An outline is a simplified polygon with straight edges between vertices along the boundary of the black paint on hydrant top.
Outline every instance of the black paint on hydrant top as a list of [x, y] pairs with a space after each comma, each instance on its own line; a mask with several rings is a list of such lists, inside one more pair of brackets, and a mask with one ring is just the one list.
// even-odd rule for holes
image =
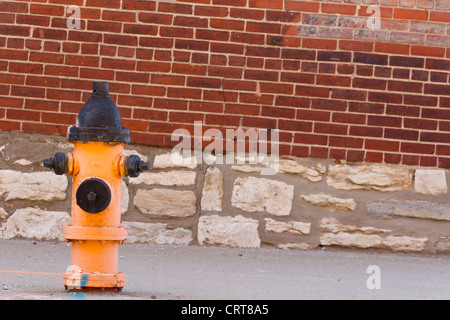
[[131, 138], [130, 130], [122, 127], [122, 119], [118, 108], [109, 95], [109, 86], [108, 82], [94, 82], [92, 96], [86, 102], [81, 109], [77, 119], [76, 125], [68, 127], [67, 138], [68, 141], [92, 141], [129, 143]]

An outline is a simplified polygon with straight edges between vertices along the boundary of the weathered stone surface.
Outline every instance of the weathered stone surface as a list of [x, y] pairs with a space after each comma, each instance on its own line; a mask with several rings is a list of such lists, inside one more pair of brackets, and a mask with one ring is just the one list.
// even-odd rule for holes
[[330, 232], [335, 233], [343, 232], [350, 233], [359, 233], [371, 235], [380, 235], [387, 234], [391, 233], [391, 230], [375, 228], [373, 227], [356, 227], [358, 226], [340, 224], [338, 220], [334, 218], [323, 218], [320, 222], [320, 226]]
[[260, 239], [258, 233], [258, 221], [254, 219], [246, 218], [240, 215], [235, 217], [227, 216], [223, 217], [216, 215], [211, 216], [204, 216], [200, 217], [198, 225], [198, 243], [201, 245], [223, 245], [241, 248], [256, 248], [260, 247]]
[[0, 229], [0, 234], [3, 239], [10, 239], [16, 237], [20, 237], [39, 240], [64, 240], [63, 232], [63, 226], [69, 224], [71, 219], [69, 213], [65, 212], [45, 211], [38, 208], [23, 208], [15, 211], [2, 226]]
[[335, 245], [347, 247], [368, 248], [377, 248], [388, 249], [397, 252], [419, 252], [423, 250], [428, 239], [429, 238], [419, 238], [408, 236], [383, 236], [391, 232], [391, 230], [381, 229], [370, 227], [359, 227], [351, 225], [345, 225], [341, 224], [334, 218], [323, 218], [320, 222], [320, 226], [328, 231], [330, 231], [320, 235], [320, 245]]
[[149, 185], [158, 184], [156, 185], [171, 186], [187, 186], [195, 184], [196, 174], [194, 171], [173, 171], [153, 173], [155, 172], [145, 172], [140, 174], [139, 177], [133, 178], [129, 178], [129, 182], [133, 184], [138, 184], [143, 183]]
[[126, 243], [145, 243], [162, 245], [166, 244], [187, 245], [193, 240], [192, 231], [181, 227], [173, 229], [169, 229], [166, 223], [155, 223], [133, 222], [124, 222], [123, 224], [128, 230], [128, 235]]
[[40, 172], [26, 173], [10, 170], [0, 170], [0, 195], [6, 195], [6, 200], [20, 199], [54, 201], [55, 200], [64, 200], [66, 197], [66, 192], [68, 185], [68, 178], [64, 175], [56, 175], [51, 172]]
[[236, 171], [248, 173], [257, 173], [261, 172], [261, 167], [252, 166], [248, 165], [233, 165], [232, 167], [231, 165], [231, 170]]
[[443, 220], [450, 221], [450, 204], [440, 204], [424, 201], [380, 201], [371, 203], [367, 207], [367, 212], [372, 215], [381, 216], [388, 215], [420, 218], [438, 220]]
[[360, 166], [338, 165], [329, 166], [327, 181], [328, 186], [342, 190], [363, 190], [392, 191], [399, 191], [411, 189], [412, 177], [408, 169], [396, 169], [383, 165]]
[[294, 187], [283, 182], [264, 178], [245, 177], [243, 178], [237, 178], [233, 188], [231, 202], [232, 206], [247, 212], [267, 211], [268, 213], [279, 216], [285, 216], [290, 214], [293, 199]]
[[312, 182], [318, 182], [322, 180], [321, 172], [318, 170], [322, 171], [322, 167], [316, 168], [311, 168], [301, 165], [297, 161], [288, 159], [278, 159], [269, 163], [268, 162], [268, 166], [273, 169], [280, 173], [285, 173], [296, 174], [302, 177], [307, 179]]
[[345, 199], [334, 197], [328, 194], [320, 193], [322, 194], [317, 194], [301, 195], [301, 198], [307, 202], [313, 205], [321, 207], [325, 207], [333, 211], [354, 211], [356, 207], [356, 202], [351, 198]]
[[125, 149], [124, 148], [123, 153], [125, 156], [136, 155], [140, 157], [142, 161], [148, 162], [148, 157], [144, 155], [143, 155], [137, 151], [135, 150], [131, 150]]
[[415, 191], [420, 193], [434, 195], [444, 194], [447, 192], [447, 188], [446, 175], [445, 170], [437, 170], [419, 169], [415, 171], [415, 181], [414, 185], [415, 187]]
[[182, 191], [166, 189], [160, 189], [156, 188], [151, 190], [138, 189], [134, 199], [134, 204], [141, 213], [160, 216], [183, 217], [193, 216], [196, 211], [196, 197], [193, 191]]
[[302, 242], [298, 243], [285, 243], [276, 245], [277, 248], [287, 250], [312, 250], [313, 248], [313, 246], [312, 245], [305, 242]]
[[8, 217], [8, 213], [2, 208], [0, 206], [0, 219], [6, 219]]
[[310, 232], [311, 223], [308, 223], [296, 221], [282, 222], [269, 218], [265, 218], [265, 231], [267, 232], [269, 231], [277, 233], [281, 233], [286, 232], [294, 234], [309, 234]]
[[162, 154], [155, 156], [154, 162], [152, 167], [156, 169], [161, 169], [175, 167], [184, 167], [188, 168], [193, 169], [197, 166], [197, 161], [195, 157], [188, 157], [184, 158], [181, 154], [177, 153], [165, 153], [167, 154]]
[[201, 209], [204, 211], [210, 211], [221, 212], [222, 210], [223, 187], [222, 184], [223, 177], [221, 172], [218, 168], [209, 166], [207, 169], [204, 178], [204, 183], [202, 192], [201, 205]]
[[435, 245], [437, 253], [450, 253], [450, 237], [440, 237], [438, 241], [437, 241]]

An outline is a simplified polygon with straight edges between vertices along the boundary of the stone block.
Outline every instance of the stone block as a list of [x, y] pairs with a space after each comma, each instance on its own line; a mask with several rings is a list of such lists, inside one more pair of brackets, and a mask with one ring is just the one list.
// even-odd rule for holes
[[221, 212], [222, 210], [223, 187], [222, 184], [223, 177], [221, 172], [218, 168], [214, 167], [208, 167], [205, 174], [204, 179], [201, 202], [201, 209], [204, 211], [210, 211]]
[[320, 193], [322, 194], [317, 194], [301, 195], [301, 198], [307, 202], [313, 205], [327, 208], [332, 211], [354, 211], [356, 207], [356, 202], [351, 198], [344, 199], [340, 198], [334, 197], [328, 194]]
[[141, 213], [151, 215], [177, 217], [186, 217], [193, 216], [196, 211], [196, 204], [197, 200], [193, 191], [184, 191], [155, 188], [151, 190], [138, 189], [133, 201], [134, 204]]
[[424, 201], [379, 201], [370, 203], [367, 207], [367, 212], [370, 214], [381, 217], [385, 215], [396, 216], [410, 217], [427, 219], [438, 220], [443, 220], [450, 221], [450, 204], [440, 204]]
[[152, 185], [175, 186], [186, 186], [195, 185], [196, 173], [192, 171], [179, 171], [175, 170], [173, 171], [153, 173], [155, 172], [145, 172], [140, 174], [139, 177], [133, 178], [129, 178], [129, 182], [133, 184], [139, 184], [143, 183], [148, 185]]
[[68, 185], [68, 178], [64, 175], [56, 175], [52, 172], [42, 172], [24, 173], [12, 170], [0, 170], [0, 195], [6, 195], [6, 201], [17, 199], [32, 200], [42, 200], [46, 201], [63, 200], [66, 198], [66, 192]]
[[260, 239], [258, 233], [258, 221], [254, 219], [246, 218], [240, 215], [235, 217], [227, 216], [222, 217], [217, 215], [210, 216], [201, 216], [198, 223], [198, 231], [197, 235], [199, 245], [222, 245], [240, 248], [256, 248], [260, 247]]
[[311, 223], [302, 222], [296, 221], [282, 222], [269, 218], [265, 218], [265, 231], [267, 232], [269, 231], [277, 233], [282, 233], [286, 232], [299, 235], [304, 234], [310, 234]]
[[133, 222], [124, 222], [123, 224], [128, 230], [128, 235], [126, 243], [145, 243], [161, 245], [169, 244], [182, 245], [188, 245], [193, 240], [192, 231], [181, 227], [173, 229], [169, 229], [166, 223], [155, 223]]
[[327, 181], [328, 186], [341, 190], [374, 190], [386, 192], [407, 190], [411, 189], [412, 177], [408, 169], [397, 169], [382, 165], [360, 166], [338, 165], [329, 166]]
[[391, 230], [381, 229], [370, 227], [360, 227], [349, 225], [340, 224], [335, 218], [323, 218], [320, 222], [320, 226], [328, 231], [330, 231], [320, 235], [320, 245], [336, 245], [345, 247], [368, 248], [375, 248], [388, 249], [397, 252], [419, 252], [423, 250], [428, 239], [429, 238], [419, 238], [408, 236], [399, 236], [385, 235], [391, 233]]
[[283, 182], [264, 178], [247, 177], [243, 178], [237, 178], [235, 181], [232, 193], [231, 203], [233, 207], [238, 208], [244, 211], [249, 212], [267, 211], [269, 213], [278, 216], [285, 216], [289, 215], [292, 207], [294, 189], [294, 185], [289, 185]]
[[177, 153], [166, 153], [155, 156], [154, 162], [153, 164], [153, 168], [158, 169], [170, 168], [175, 167], [183, 167], [193, 169], [197, 167], [197, 161], [195, 157], [188, 157], [184, 158], [181, 154]]
[[420, 193], [434, 195], [444, 194], [447, 193], [447, 188], [446, 175], [445, 170], [437, 170], [419, 169], [415, 171], [415, 180], [414, 184], [415, 188], [415, 191]]
[[62, 241], [64, 240], [63, 231], [64, 226], [70, 223], [70, 216], [68, 212], [47, 211], [36, 208], [23, 208], [17, 210], [9, 217], [7, 221], [3, 223], [0, 229], [0, 234], [3, 239], [11, 239], [15, 237], [21, 237], [29, 239], [44, 240], [57, 240]]

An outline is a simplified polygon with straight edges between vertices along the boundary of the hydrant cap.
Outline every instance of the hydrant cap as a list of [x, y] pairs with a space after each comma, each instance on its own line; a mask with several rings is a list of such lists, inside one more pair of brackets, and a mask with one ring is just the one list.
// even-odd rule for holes
[[82, 107], [78, 116], [76, 126], [71, 126], [68, 128], [67, 139], [70, 141], [92, 141], [115, 142], [122, 142], [126, 143], [130, 142], [130, 130], [122, 127], [122, 122], [120, 113], [118, 108], [114, 101], [109, 97], [108, 82], [94, 82], [92, 95]]

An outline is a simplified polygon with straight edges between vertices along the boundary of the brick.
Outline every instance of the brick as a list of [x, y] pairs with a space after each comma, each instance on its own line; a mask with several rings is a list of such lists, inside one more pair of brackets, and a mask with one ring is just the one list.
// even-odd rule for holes
[[245, 22], [243, 21], [228, 19], [222, 19], [210, 18], [210, 28], [214, 29], [218, 29], [233, 30], [242, 31], [244, 30]]
[[357, 136], [364, 137], [362, 136], [369, 137], [382, 137], [384, 129], [380, 127], [360, 126], [350, 126], [349, 135], [353, 136]]
[[385, 127], [401, 127], [402, 123], [402, 118], [400, 117], [384, 116], [372, 115], [368, 115], [368, 125], [380, 126]]
[[333, 61], [346, 62], [350, 62], [351, 60], [351, 54], [350, 52], [328, 51], [318, 51], [317, 56], [317, 60], [322, 61]]
[[311, 25], [330, 26], [336, 26], [337, 21], [337, 17], [336, 15], [332, 15], [312, 14], [305, 14], [303, 17], [303, 24]]
[[428, 20], [433, 21], [444, 22], [448, 23], [449, 20], [450, 22], [450, 13], [446, 12], [432, 11], [430, 13], [430, 19]]
[[30, 4], [30, 12], [31, 14], [35, 14], [47, 16], [64, 16], [65, 14], [65, 8], [64, 6], [54, 5], [32, 4], [34, 3]]
[[[298, 121], [281, 119], [278, 122], [278, 129], [281, 130], [297, 131], [304, 132], [311, 132], [313, 127], [311, 122], [307, 121]], [[276, 127], [272, 125], [271, 128], [272, 128]]]
[[277, 81], [278, 81], [278, 72], [259, 70], [245, 70], [244, 74], [244, 78], [246, 79], [255, 80]]
[[393, 151], [398, 152], [399, 150], [399, 145], [400, 143], [396, 141], [382, 140], [379, 139], [375, 140], [370, 139], [366, 139], [364, 145], [365, 149], [373, 150], [388, 151]]
[[290, 49], [284, 48], [283, 50], [282, 48], [281, 58], [283, 59], [304, 60], [314, 60], [316, 59], [316, 55], [315, 51], [310, 50], [294, 49]]
[[321, 87], [316, 87], [304, 86], [296, 85], [295, 91], [295, 95], [298, 96], [304, 96], [319, 97], [328, 98], [330, 94], [330, 89]]
[[376, 43], [375, 46], [375, 51], [378, 52], [388, 53], [397, 54], [401, 54], [408, 55], [409, 53], [410, 46], [405, 44], [385, 43]]
[[103, 58], [102, 57], [101, 68], [110, 69], [134, 70], [137, 63], [133, 60], [118, 59], [110, 58]]
[[424, 91], [425, 94], [447, 95], [450, 95], [450, 85], [446, 85], [430, 84], [425, 84]]
[[251, 8], [255, 8], [274, 9], [282, 9], [283, 7], [283, 0], [249, 0], [249, 7]]
[[404, 127], [407, 128], [421, 129], [430, 130], [436, 130], [437, 128], [437, 121], [433, 120], [427, 120], [415, 118], [404, 118]]
[[315, 75], [311, 74], [296, 72], [282, 72], [281, 75], [280, 81], [286, 82], [303, 83], [308, 83], [313, 84], [315, 79]]
[[12, 85], [11, 88], [11, 96], [27, 97], [44, 98], [45, 96], [45, 88], [27, 87]]
[[373, 51], [374, 43], [372, 42], [363, 41], [345, 40], [339, 40], [339, 49], [346, 50], [362, 52], [371, 52]]
[[69, 77], [77, 77], [78, 75], [78, 67], [61, 66], [47, 65], [45, 67], [45, 72], [43, 72], [47, 75], [51, 75]]
[[41, 113], [39, 112], [27, 110], [12, 109], [8, 109], [6, 113], [6, 118], [9, 119], [21, 120], [30, 121], [35, 121], [39, 122]]
[[31, 34], [30, 33], [31, 28], [29, 27], [20, 26], [10, 25], [0, 25], [0, 34], [12, 36], [18, 36], [27, 37]]
[[121, 0], [86, 0], [86, 6], [91, 7], [95, 7], [114, 8], [120, 8], [120, 6]]
[[[247, 21], [246, 31], [248, 32], [252, 32], [269, 33], [281, 34], [281, 24], [274, 23], [254, 22], [249, 21], [248, 23]], [[244, 30], [242, 29], [244, 28], [240, 29], [238, 30]]]
[[386, 114], [391, 115], [407, 116], [412, 117], [419, 117], [420, 115], [420, 108], [411, 106], [403, 105], [396, 105], [388, 104], [386, 108]]
[[114, 71], [112, 70], [105, 70], [90, 68], [80, 68], [80, 78], [94, 79], [101, 80], [114, 80]]
[[338, 86], [349, 87], [351, 83], [351, 77], [341, 76], [320, 75], [316, 75], [316, 84], [320, 85], [331, 86]]
[[320, 3], [317, 3], [305, 1], [291, 1], [287, 0], [289, 1], [285, 1], [285, 9], [290, 11], [309, 12], [319, 12], [320, 7]]
[[414, 55], [432, 56], [437, 57], [444, 57], [445, 53], [445, 48], [434, 47], [426, 46], [420, 46], [415, 45], [411, 46], [411, 54]]
[[395, 19], [399, 19], [418, 20], [428, 20], [428, 11], [426, 10], [416, 10], [410, 9], [396, 8], [394, 9], [393, 18]]
[[357, 78], [353, 78], [352, 85], [352, 87], [357, 88], [363, 88], [381, 90], [385, 90], [387, 81], [385, 80], [377, 79], [365, 78], [361, 78], [355, 77]]
[[108, 21], [127, 22], [136, 22], [136, 13], [133, 12], [119, 11], [103, 10], [102, 19], [104, 21]]
[[18, 73], [42, 74], [43, 72], [43, 65], [41, 64], [21, 63], [19, 62], [9, 62], [9, 72]]
[[[118, 81], [131, 82], [135, 82], [148, 83], [150, 78], [149, 74], [144, 73], [140, 72], [126, 72], [116, 71], [116, 80]], [[156, 95], [155, 92], [152, 92], [152, 95]]]
[[450, 110], [448, 109], [427, 108], [423, 108], [422, 111], [422, 118], [429, 118], [440, 119], [445, 120], [450, 119]]
[[421, 93], [423, 88], [423, 84], [422, 83], [412, 82], [400, 81], [390, 80], [388, 83], [388, 90], [391, 91], [412, 92], [417, 93]]
[[354, 53], [353, 62], [356, 63], [372, 64], [377, 65], [387, 65], [388, 63], [388, 55], [377, 54], [373, 54], [356, 52]]
[[337, 42], [336, 40], [316, 39], [311, 39], [306, 38], [302, 39], [302, 46], [303, 48], [324, 49], [331, 50], [335, 50], [337, 46]]
[[317, 109], [335, 111], [345, 111], [347, 107], [347, 103], [343, 101], [338, 100], [326, 99], [313, 99], [311, 102], [311, 109]]
[[354, 100], [365, 101], [367, 95], [365, 91], [348, 89], [340, 89], [336, 88], [332, 90], [331, 98], [335, 99]]
[[385, 128], [384, 134], [384, 138], [400, 140], [406, 140], [417, 141], [419, 136], [419, 131], [411, 130], [399, 129]]
[[450, 138], [450, 133], [445, 133], [427, 132], [422, 132], [420, 136], [420, 141], [425, 142], [433, 142], [448, 143], [448, 142]]
[[449, 60], [439, 59], [433, 59], [427, 58], [426, 61], [426, 68], [428, 69], [432, 69], [441, 70], [450, 71], [450, 62]]
[[369, 92], [368, 99], [371, 102], [380, 102], [397, 103], [401, 103], [402, 101], [402, 95], [400, 94], [396, 94], [381, 92]]
[[423, 68], [424, 66], [424, 58], [405, 57], [403, 56], [391, 56], [390, 59], [390, 65], [395, 66], [414, 67], [419, 68]]
[[[230, 13], [230, 17], [235, 18], [239, 18], [251, 20], [261, 20], [263, 19], [265, 15], [265, 11], [261, 10], [248, 9], [238, 8], [229, 8]], [[216, 7], [213, 9], [215, 10], [218, 8]], [[228, 14], [228, 9], [227, 11], [227, 16]]]
[[347, 148], [353, 148], [358, 149], [362, 148], [364, 140], [363, 138], [344, 137], [330, 136], [329, 139], [329, 146]]
[[162, 14], [150, 12], [140, 12], [138, 17], [139, 21], [154, 25], [154, 24], [161, 25], [171, 25], [173, 20], [173, 16], [168, 14]]
[[17, 3], [17, 1], [3, 1], [5, 2], [0, 2], [0, 11], [4, 12], [23, 13], [27, 13], [28, 9], [28, 4], [26, 3]]
[[139, 42], [139, 46], [147, 47], [164, 48], [172, 48], [173, 46], [174, 40], [169, 38], [153, 37], [140, 37]]
[[[314, 133], [321, 133], [337, 135], [347, 135], [348, 130], [348, 126], [346, 125], [330, 123], [326, 123], [316, 122], [314, 124]], [[331, 140], [332, 136], [331, 138], [330, 136], [330, 142]]]

